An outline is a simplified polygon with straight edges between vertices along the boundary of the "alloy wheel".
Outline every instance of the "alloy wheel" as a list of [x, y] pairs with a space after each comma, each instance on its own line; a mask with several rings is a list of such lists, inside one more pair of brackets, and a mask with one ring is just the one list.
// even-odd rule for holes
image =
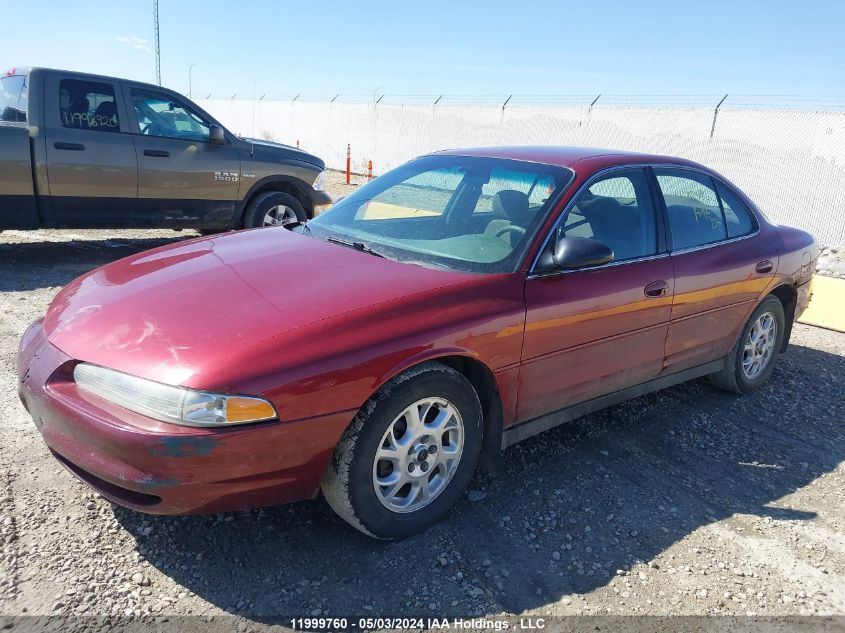
[[391, 511], [401, 513], [415, 512], [431, 503], [445, 489], [457, 470], [463, 450], [464, 430], [462, 418], [456, 407], [445, 398], [425, 398], [410, 405], [393, 420], [382, 437], [373, 465], [373, 485], [379, 501]]
[[263, 222], [263, 227], [280, 226], [291, 226], [299, 223], [299, 218], [294, 210], [284, 205], [277, 205], [269, 209], [265, 215]]
[[764, 312], [755, 321], [749, 332], [745, 342], [742, 361], [742, 370], [747, 379], [754, 380], [762, 373], [767, 366], [773, 354], [777, 336], [777, 322], [773, 314], [769, 312]]

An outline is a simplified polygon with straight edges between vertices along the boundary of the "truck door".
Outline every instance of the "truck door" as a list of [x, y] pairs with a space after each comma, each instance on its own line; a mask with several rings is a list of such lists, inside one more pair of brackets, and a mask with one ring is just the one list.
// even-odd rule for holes
[[117, 83], [104, 79], [56, 72], [46, 77], [44, 111], [46, 127], [46, 149], [50, 202], [43, 209], [44, 226], [88, 228], [133, 226], [138, 184], [137, 163], [126, 110]]
[[125, 93], [132, 115], [133, 136], [139, 168], [139, 214], [169, 226], [187, 226], [199, 228], [223, 228], [231, 225], [237, 204], [241, 168], [239, 155], [232, 139], [227, 137], [221, 142], [213, 142], [210, 137], [211, 121], [187, 101], [170, 92], [141, 86], [126, 85]]

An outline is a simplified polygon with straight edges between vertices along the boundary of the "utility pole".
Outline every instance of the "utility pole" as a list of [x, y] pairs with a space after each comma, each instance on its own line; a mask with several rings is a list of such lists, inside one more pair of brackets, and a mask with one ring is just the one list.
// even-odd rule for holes
[[196, 63], [192, 63], [189, 67], [189, 68], [188, 76], [189, 74], [188, 98], [191, 99], [192, 97], [192, 70]]
[[155, 43], [155, 57], [156, 77], [156, 81], [159, 86], [161, 85], [160, 51], [159, 22], [159, 4], [158, 0], [153, 0], [154, 33]]

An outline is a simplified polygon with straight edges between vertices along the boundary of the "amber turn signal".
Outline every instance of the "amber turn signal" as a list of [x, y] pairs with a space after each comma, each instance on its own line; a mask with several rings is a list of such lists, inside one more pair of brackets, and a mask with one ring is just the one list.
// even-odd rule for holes
[[255, 398], [232, 396], [226, 398], [226, 413], [225, 418], [228, 423], [237, 423], [242, 422], [268, 420], [276, 417], [276, 413], [272, 405], [265, 401]]

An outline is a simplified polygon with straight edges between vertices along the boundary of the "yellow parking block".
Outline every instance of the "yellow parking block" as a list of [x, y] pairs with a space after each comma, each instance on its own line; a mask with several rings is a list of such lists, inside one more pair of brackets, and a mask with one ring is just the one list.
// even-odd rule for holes
[[845, 279], [840, 279], [816, 275], [813, 279], [812, 286], [812, 298], [807, 309], [797, 321], [807, 324], [845, 332]]
[[376, 201], [370, 201], [365, 204], [363, 217], [367, 219], [390, 219], [407, 218], [440, 215], [440, 212], [397, 205]]

